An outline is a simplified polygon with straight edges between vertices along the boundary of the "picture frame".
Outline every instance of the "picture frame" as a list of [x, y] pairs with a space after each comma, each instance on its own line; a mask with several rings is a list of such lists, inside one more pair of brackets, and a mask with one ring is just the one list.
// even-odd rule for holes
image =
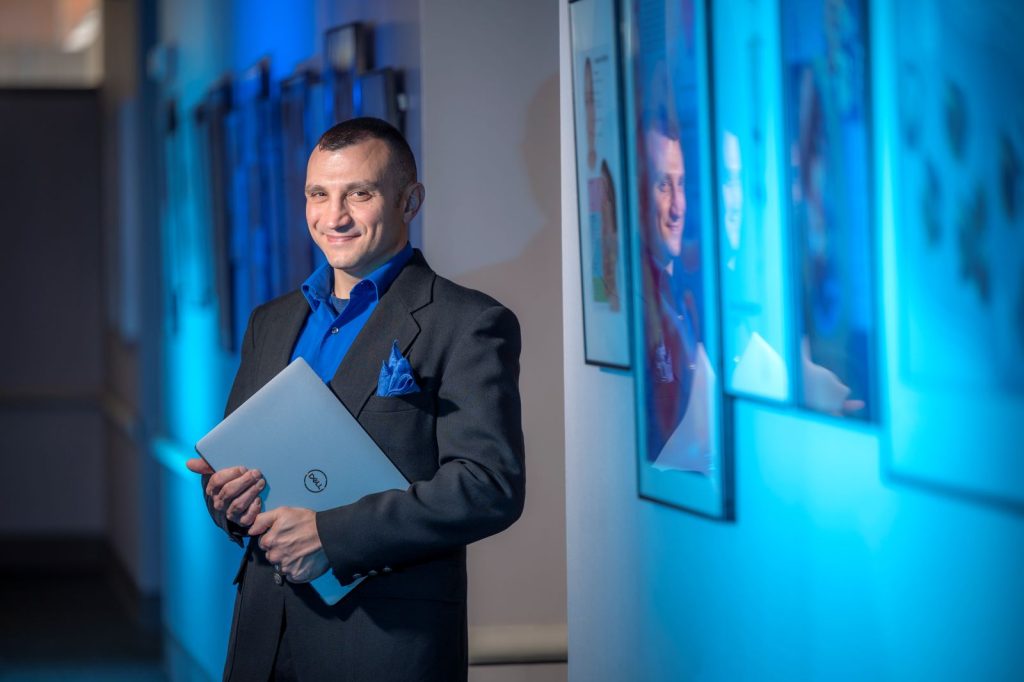
[[631, 368], [628, 244], [624, 179], [624, 158], [621, 103], [622, 99], [619, 41], [619, 18], [615, 0], [573, 0], [569, 5], [572, 58], [575, 144], [580, 246], [580, 267], [584, 340], [584, 360], [586, 364], [621, 369]]
[[792, 391], [797, 405], [806, 410], [872, 425], [879, 420], [878, 373], [876, 233], [873, 209], [871, 119], [868, 0], [779, 0], [784, 134], [782, 152], [786, 162], [785, 210], [790, 244], [791, 349]]
[[293, 74], [281, 81], [280, 90], [283, 201], [286, 245], [285, 285], [287, 289], [297, 289], [323, 259], [309, 234], [305, 216], [305, 183], [307, 162], [311, 153], [324, 129], [322, 81], [318, 72], [309, 65], [299, 66]]
[[375, 117], [386, 121], [398, 129], [403, 131], [404, 121], [404, 111], [401, 105], [402, 94], [400, 73], [389, 67], [370, 70], [357, 76], [355, 94], [355, 108], [357, 115]]
[[[1019, 36], [1024, 27], [1024, 6], [1008, 1], [968, 7], [946, 0], [927, 3], [899, 0], [887, 8], [887, 89], [894, 95], [882, 102], [888, 160], [892, 170], [891, 195], [882, 204], [887, 227], [883, 279], [887, 308], [885, 327], [889, 349], [886, 358], [883, 404], [887, 433], [882, 452], [883, 468], [888, 480], [1019, 513], [1024, 512], [1024, 465], [1018, 436], [1024, 408], [1024, 178], [1021, 161], [1024, 156], [1024, 102], [1008, 95], [1024, 88], [1024, 59], [1019, 48]], [[921, 26], [919, 31], [902, 30], [907, 25]]]
[[234, 109], [230, 115], [229, 142], [232, 151], [231, 232], [231, 256], [234, 279], [233, 286], [234, 338], [240, 340], [244, 333], [250, 311], [256, 306], [286, 291], [285, 265], [288, 246], [284, 226], [281, 169], [282, 165], [280, 101], [272, 87], [269, 59], [263, 58], [241, 73], [234, 85]]
[[701, 0], [632, 0], [629, 4], [625, 64], [628, 122], [627, 147], [631, 236], [632, 311], [635, 364], [638, 496], [714, 520], [730, 520], [734, 517], [731, 424], [731, 404], [722, 393], [721, 369], [717, 232], [714, 211], [711, 136], [712, 89], [709, 58], [708, 3]]
[[355, 100], [355, 89], [358, 76], [372, 66], [371, 32], [365, 24], [358, 22], [352, 22], [329, 29], [325, 34], [324, 49], [324, 74], [326, 117], [329, 126], [356, 116], [358, 111]]
[[236, 337], [233, 321], [235, 300], [233, 263], [230, 257], [231, 239], [231, 218], [228, 199], [232, 170], [228, 134], [228, 120], [232, 110], [232, 84], [229, 76], [219, 80], [207, 93], [197, 108], [195, 117], [201, 142], [205, 185], [207, 189], [205, 206], [209, 223], [210, 252], [212, 256], [213, 293], [215, 297], [218, 313], [218, 336], [221, 347], [227, 350], [237, 349], [242, 337]]
[[715, 157], [720, 280], [722, 305], [722, 347], [725, 391], [731, 396], [788, 405], [793, 401], [793, 368], [788, 276], [789, 268], [789, 246], [782, 202], [785, 173], [782, 161], [781, 73], [772, 66], [778, 62], [779, 34], [771, 28], [778, 23], [776, 0], [717, 0], [712, 3], [713, 72], [716, 76], [713, 141]]

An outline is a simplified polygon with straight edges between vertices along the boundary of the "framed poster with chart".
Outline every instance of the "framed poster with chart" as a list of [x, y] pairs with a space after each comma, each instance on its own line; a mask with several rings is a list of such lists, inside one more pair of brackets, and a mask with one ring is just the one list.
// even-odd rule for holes
[[719, 319], [718, 260], [712, 186], [711, 112], [707, 24], [708, 4], [699, 0], [630, 0], [627, 21], [629, 40], [625, 53], [631, 234], [632, 308], [634, 347], [636, 351], [637, 457], [639, 496], [718, 520], [732, 518], [732, 481], [731, 452], [726, 442], [729, 418], [722, 392]]
[[585, 363], [626, 369], [630, 367], [629, 292], [623, 175], [622, 123], [618, 41], [619, 24], [614, 0], [574, 0], [569, 4], [572, 50], [575, 138]]

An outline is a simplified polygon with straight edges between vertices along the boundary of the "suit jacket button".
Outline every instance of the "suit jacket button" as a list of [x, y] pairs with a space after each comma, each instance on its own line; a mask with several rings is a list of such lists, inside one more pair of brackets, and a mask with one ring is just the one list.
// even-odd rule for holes
[[383, 569], [383, 572], [386, 574], [391, 573], [392, 571], [391, 567], [387, 566], [386, 565]]
[[371, 570], [368, 572], [368, 576], [373, 577], [378, 575], [378, 572], [375, 570]]
[[358, 579], [362, 578], [362, 574], [360, 573], [354, 573], [352, 577], [353, 577], [354, 580], [358, 580]]
[[283, 584], [283, 579], [281, 574], [276, 572], [273, 575], [273, 579], [275, 583], [275, 584], [279, 586]]

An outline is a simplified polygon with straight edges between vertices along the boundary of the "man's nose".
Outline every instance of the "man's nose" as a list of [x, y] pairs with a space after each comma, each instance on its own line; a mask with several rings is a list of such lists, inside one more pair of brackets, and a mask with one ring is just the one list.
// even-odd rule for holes
[[324, 219], [324, 227], [328, 229], [338, 229], [346, 227], [351, 224], [351, 217], [346, 203], [344, 199], [340, 199], [338, 202], [333, 202], [327, 210]]
[[685, 196], [683, 188], [680, 186], [674, 186], [672, 190], [671, 205], [671, 210], [674, 216], [680, 215], [684, 209], [685, 203]]

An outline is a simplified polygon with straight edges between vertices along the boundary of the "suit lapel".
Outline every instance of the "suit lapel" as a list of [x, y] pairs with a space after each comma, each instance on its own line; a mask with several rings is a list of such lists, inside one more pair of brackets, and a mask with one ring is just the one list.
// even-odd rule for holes
[[387, 360], [393, 342], [397, 340], [400, 351], [406, 355], [421, 330], [412, 313], [431, 301], [434, 275], [417, 249], [412, 258], [399, 274], [380, 301], [349, 349], [330, 383], [331, 388], [352, 414], [358, 417], [367, 400], [375, 393], [382, 362]]
[[278, 331], [272, 334], [267, 334], [263, 363], [264, 374], [269, 378], [275, 376], [288, 365], [296, 341], [310, 309], [308, 302], [300, 292], [293, 292], [287, 306], [281, 306], [275, 319], [268, 320], [267, 327]]

